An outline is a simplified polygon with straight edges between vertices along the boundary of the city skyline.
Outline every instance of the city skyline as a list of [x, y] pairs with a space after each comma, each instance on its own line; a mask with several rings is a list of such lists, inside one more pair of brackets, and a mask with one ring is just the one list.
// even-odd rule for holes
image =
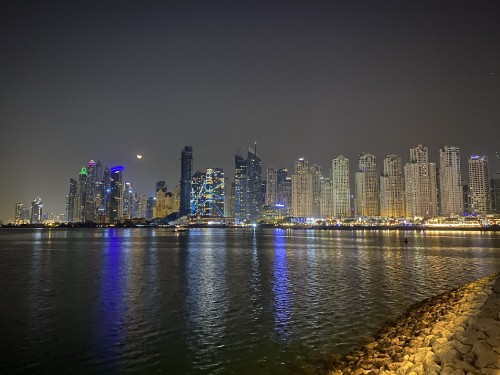
[[500, 118], [500, 39], [500, 3], [483, 1], [474, 2], [356, 3], [320, 1], [305, 4], [285, 2], [236, 4], [232, 2], [207, 3], [187, 2], [176, 4], [135, 4], [123, 2], [118, 9], [109, 4], [96, 6], [54, 2], [38, 4], [12, 2], [3, 6], [0, 16], [1, 88], [0, 122], [2, 126], [0, 145], [5, 161], [0, 168], [3, 180], [0, 198], [0, 220], [12, 220], [16, 202], [28, 204], [39, 195], [49, 212], [62, 213], [69, 180], [89, 160], [99, 158], [111, 165], [125, 165], [125, 182], [132, 182], [137, 192], [152, 193], [156, 182], [164, 179], [171, 187], [179, 182], [179, 151], [185, 144], [194, 147], [193, 172], [219, 166], [233, 177], [233, 156], [239, 146], [257, 143], [264, 167], [291, 168], [293, 161], [302, 156], [327, 170], [336, 155], [345, 155], [351, 162], [351, 184], [356, 157], [366, 150], [377, 157], [379, 175], [383, 159], [390, 154], [397, 154], [405, 165], [409, 148], [420, 143], [428, 146], [430, 162], [439, 163], [439, 149], [445, 145], [459, 146], [462, 157], [462, 179], [466, 179], [466, 160], [471, 154], [488, 155], [491, 176], [498, 170], [497, 153]]
[[[31, 223], [40, 223], [45, 219], [58, 222], [114, 224], [127, 219], [165, 219], [169, 217], [168, 221], [184, 216], [215, 218], [234, 218], [236, 223], [251, 223], [276, 214], [268, 210], [276, 208], [287, 217], [326, 219], [356, 217], [407, 218], [457, 217], [466, 214], [498, 214], [498, 184], [500, 173], [490, 172], [488, 155], [470, 155], [467, 159], [468, 168], [467, 179], [462, 180], [460, 147], [446, 145], [439, 149], [439, 164], [429, 160], [429, 150], [425, 145], [419, 144], [409, 150], [409, 159], [403, 169], [402, 158], [394, 154], [387, 155], [379, 171], [376, 155], [364, 151], [357, 155], [358, 165], [353, 171], [349, 167], [349, 160], [342, 154], [332, 160], [332, 167], [324, 173], [321, 165], [309, 163], [303, 156], [294, 161], [294, 168], [288, 176], [288, 167], [277, 170], [273, 167], [262, 169], [262, 162], [256, 151], [256, 144], [246, 154], [240, 150], [235, 154], [235, 173], [231, 176], [218, 167], [192, 171], [193, 147], [185, 146], [181, 151], [180, 176], [192, 176], [191, 179], [182, 178], [168, 189], [166, 180], [156, 181], [154, 195], [134, 190], [132, 182], [123, 182], [124, 166], [108, 167], [91, 159], [79, 172], [78, 181], [70, 177], [65, 212], [59, 214], [51, 212], [41, 215], [42, 202], [39, 196], [32, 202]], [[15, 219], [8, 222], [26, 223], [27, 214], [22, 201], [15, 204]], [[182, 205], [183, 191], [189, 191], [188, 210], [183, 212]], [[38, 214], [32, 208], [39, 205]], [[356, 178], [350, 183], [352, 173]]]

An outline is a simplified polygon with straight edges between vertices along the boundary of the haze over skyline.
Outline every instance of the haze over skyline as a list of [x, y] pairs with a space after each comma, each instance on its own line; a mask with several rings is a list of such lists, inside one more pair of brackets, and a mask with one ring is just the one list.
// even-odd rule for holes
[[135, 192], [151, 194], [157, 181], [166, 180], [170, 190], [180, 182], [180, 149], [191, 144], [194, 151], [194, 171], [221, 166], [232, 179], [236, 151], [257, 142], [264, 169], [270, 166], [290, 168], [299, 156], [322, 166], [326, 176], [332, 159], [341, 153], [349, 158], [354, 170], [358, 153], [369, 150], [380, 160], [388, 154], [396, 153], [407, 163], [409, 148], [421, 143], [429, 148], [431, 162], [438, 162], [439, 148], [447, 144], [461, 147], [463, 166], [472, 153], [488, 155], [491, 175], [500, 169], [494, 153], [500, 150], [500, 3], [493, 1], [410, 1], [348, 2], [330, 1], [292, 2], [161, 2], [103, 2], [96, 3], [4, 1], [0, 7], [0, 122], [3, 126], [0, 144], [4, 160], [1, 166], [0, 220], [12, 220], [16, 202], [28, 203], [39, 195], [47, 212], [62, 213], [71, 178], [91, 159], [100, 159], [104, 166], [125, 165], [125, 180], [133, 183]]

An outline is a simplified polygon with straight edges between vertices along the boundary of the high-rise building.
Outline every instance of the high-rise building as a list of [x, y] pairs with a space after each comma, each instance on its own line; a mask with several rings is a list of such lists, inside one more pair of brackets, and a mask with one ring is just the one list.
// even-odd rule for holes
[[109, 223], [109, 217], [108, 217], [110, 209], [110, 205], [111, 199], [110, 201], [111, 187], [111, 177], [109, 168], [105, 167], [100, 180], [99, 189], [99, 199], [97, 203], [98, 209], [97, 207], [98, 223]]
[[195, 216], [204, 215], [204, 208], [206, 197], [206, 172], [197, 171], [192, 175], [191, 190], [191, 208], [190, 215]]
[[294, 173], [292, 176], [292, 216], [296, 217], [309, 218], [313, 218], [313, 175], [310, 170], [308, 161], [303, 158], [301, 158], [295, 161], [294, 169]]
[[180, 185], [176, 185], [174, 188], [173, 195], [174, 193], [174, 212], [179, 212], [180, 210], [180, 200], [181, 194]]
[[145, 216], [147, 220], [152, 220], [154, 216], [153, 216], [155, 204], [155, 197], [148, 197], [147, 200], [146, 216]]
[[109, 210], [108, 214], [109, 222], [115, 224], [119, 222], [122, 218], [123, 214], [123, 174], [124, 166], [115, 166], [110, 169], [110, 183], [109, 206]]
[[225, 186], [224, 177], [224, 171], [220, 168], [208, 168], [206, 172], [207, 173], [197, 172], [193, 175], [191, 209], [191, 215], [205, 217], [224, 217]]
[[255, 150], [249, 149], [246, 158], [241, 153], [235, 154], [235, 200], [234, 207], [236, 223], [255, 223], [260, 219], [264, 202], [262, 198], [262, 183], [261, 160]]
[[86, 197], [87, 175], [86, 167], [82, 167], [81, 172], [80, 170], [77, 188], [77, 201], [74, 212], [74, 222], [85, 222], [85, 217]]
[[321, 218], [321, 182], [323, 178], [322, 173], [322, 167], [314, 163], [309, 169], [310, 173], [312, 176], [312, 194], [313, 202], [312, 213], [312, 217], [317, 218]]
[[274, 206], [278, 201], [278, 173], [277, 169], [271, 167], [266, 170], [266, 187], [265, 202], [265, 206]]
[[288, 176], [288, 169], [286, 168], [282, 168], [277, 171], [277, 202], [282, 204], [284, 203], [283, 192], [283, 186], [285, 183], [286, 179]]
[[262, 162], [256, 151], [256, 144], [254, 150], [250, 149], [248, 150], [247, 165], [247, 172], [248, 202], [249, 202], [247, 214], [247, 221], [250, 223], [254, 223], [260, 220], [264, 203], [262, 191]]
[[364, 152], [358, 156], [358, 169], [355, 176], [355, 187], [356, 195], [355, 200], [356, 204], [355, 211], [357, 216], [366, 216], [370, 217], [379, 215], [379, 206], [378, 208], [379, 201], [378, 182], [376, 161], [376, 157], [372, 154]]
[[247, 161], [242, 154], [238, 152], [235, 156], [235, 166], [234, 189], [234, 215], [236, 223], [242, 223], [246, 220], [247, 216], [247, 203]]
[[225, 177], [224, 180], [224, 217], [233, 217], [234, 215], [234, 198], [232, 195], [232, 186], [235, 185], [231, 182], [229, 177]]
[[439, 151], [440, 159], [439, 180], [440, 214], [445, 216], [460, 215], [464, 212], [460, 159], [460, 152], [459, 147], [451, 146], [445, 146]]
[[321, 178], [321, 188], [320, 211], [320, 217], [324, 219], [329, 219], [333, 217], [333, 194], [331, 180], [330, 178]]
[[332, 201], [333, 207], [333, 215], [338, 218], [351, 217], [350, 200], [350, 189], [349, 166], [349, 161], [344, 155], [340, 155], [332, 160], [331, 180], [333, 197]]
[[491, 178], [490, 182], [491, 196], [491, 212], [495, 214], [500, 214], [500, 173], [497, 173], [495, 177]]
[[78, 192], [78, 183], [75, 179], [71, 178], [70, 179], [70, 184], [68, 197], [67, 204], [67, 218], [68, 222], [78, 222], [79, 218], [75, 215], [75, 210], [77, 210], [77, 204], [78, 200], [77, 196]]
[[96, 172], [96, 163], [92, 160], [88, 163], [87, 170], [87, 176], [85, 186], [85, 195], [84, 218], [85, 222], [95, 222], [96, 220]]
[[392, 217], [396, 218], [405, 216], [405, 208], [404, 181], [402, 171], [402, 165], [401, 158], [393, 154], [386, 157], [383, 162], [383, 170], [380, 179], [380, 215], [383, 217]]
[[133, 190], [132, 185], [130, 182], [126, 182], [124, 185], [123, 200], [123, 217], [129, 219], [134, 218], [134, 194]]
[[406, 217], [411, 218], [424, 218], [437, 216], [438, 212], [437, 197], [437, 185], [436, 164], [428, 162], [428, 149], [420, 144], [415, 147], [410, 149], [410, 163], [406, 164], [404, 169], [405, 179], [406, 209]]
[[167, 197], [168, 191], [167, 186], [165, 181], [158, 181], [155, 186], [155, 205], [154, 203], [152, 218], [162, 218], [168, 215], [168, 211], [167, 204], [168, 206]]
[[147, 218], [147, 198], [145, 194], [140, 194], [137, 201], [137, 217], [140, 218]]
[[488, 161], [488, 156], [483, 156], [473, 155], [468, 159], [469, 173], [469, 184], [470, 206], [470, 213], [484, 215], [490, 212], [491, 208], [490, 191], [490, 184]]
[[191, 187], [192, 175], [193, 155], [193, 151], [191, 146], [185, 146], [181, 153], [181, 168], [180, 191], [180, 216], [189, 215], [191, 211], [190, 203], [191, 201]]
[[42, 211], [42, 207], [43, 207], [41, 198], [37, 196], [31, 203], [31, 218], [30, 223], [33, 224], [38, 224], [42, 223], [43, 218]]
[[15, 207], [15, 215], [14, 224], [17, 225], [25, 224], [23, 217], [24, 204], [22, 203], [17, 203]]
[[470, 203], [469, 184], [466, 182], [464, 182], [462, 186], [463, 196], [464, 214], [470, 214]]

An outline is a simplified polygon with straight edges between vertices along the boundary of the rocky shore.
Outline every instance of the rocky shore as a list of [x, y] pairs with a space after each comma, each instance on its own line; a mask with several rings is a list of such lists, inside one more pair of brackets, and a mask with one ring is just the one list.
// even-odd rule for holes
[[414, 306], [395, 323], [387, 324], [373, 340], [367, 339], [366, 343], [346, 356], [334, 359], [329, 375], [352, 374], [401, 374], [491, 375], [500, 375], [500, 273], [483, 278], [452, 291], [426, 300]]

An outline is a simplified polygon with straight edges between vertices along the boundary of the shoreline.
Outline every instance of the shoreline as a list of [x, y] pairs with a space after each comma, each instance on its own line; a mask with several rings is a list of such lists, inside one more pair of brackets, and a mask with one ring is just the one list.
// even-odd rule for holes
[[477, 280], [446, 293], [427, 299], [413, 305], [395, 321], [389, 321], [381, 329], [374, 339], [370, 338], [360, 347], [356, 348], [347, 355], [340, 357], [333, 356], [326, 372], [330, 375], [353, 374], [405, 374], [496, 375], [500, 374], [500, 274], [493, 274]]

